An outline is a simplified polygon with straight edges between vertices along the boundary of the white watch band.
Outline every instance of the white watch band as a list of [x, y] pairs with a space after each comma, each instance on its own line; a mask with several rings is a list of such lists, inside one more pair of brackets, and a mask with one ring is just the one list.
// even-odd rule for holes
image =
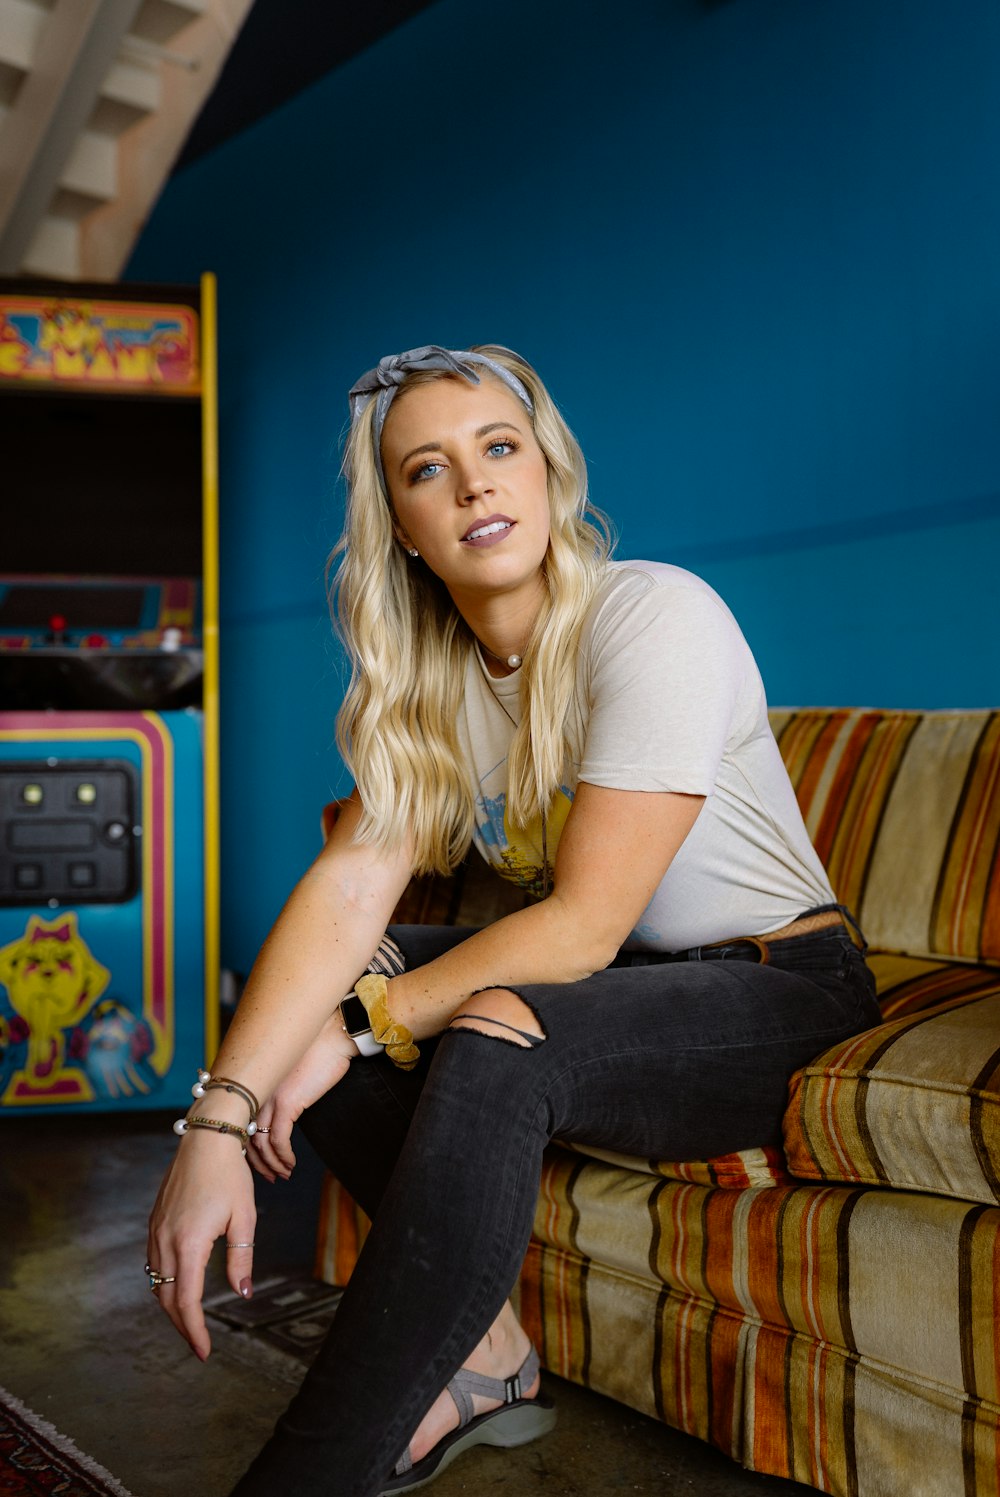
[[376, 1041], [371, 1029], [351, 1035], [362, 1057], [375, 1057], [381, 1055], [384, 1051], [384, 1047]]

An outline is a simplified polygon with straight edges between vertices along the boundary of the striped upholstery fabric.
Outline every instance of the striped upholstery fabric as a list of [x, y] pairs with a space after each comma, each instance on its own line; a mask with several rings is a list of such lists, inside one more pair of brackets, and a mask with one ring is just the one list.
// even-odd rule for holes
[[[549, 1147], [530, 1248], [514, 1298], [547, 1368], [711, 1442], [751, 1469], [791, 1478], [843, 1497], [1000, 1497], [1000, 803], [1000, 713], [813, 710], [771, 712], [772, 723], [810, 830], [840, 899], [857, 913], [868, 939], [884, 1023], [820, 1057], [794, 1079], [786, 1121], [786, 1160], [761, 1149], [701, 1163], [630, 1160], [602, 1151]], [[455, 878], [412, 885], [399, 917], [479, 925], [510, 910], [511, 890], [470, 864]], [[318, 1250], [320, 1275], [344, 1283], [368, 1226], [353, 1202], [332, 1179], [326, 1185]]]
[[520, 1311], [549, 1368], [713, 1443], [754, 1469], [787, 1476], [838, 1494], [880, 1497], [994, 1497], [999, 1488], [997, 1419], [1000, 1412], [1000, 1210], [918, 1195], [859, 1189], [806, 1187], [724, 1192], [637, 1177], [551, 1149], [520, 1288]]
[[1000, 969], [967, 963], [1000, 960], [1000, 713], [811, 711], [772, 714], [772, 723], [813, 839], [841, 899], [855, 910], [875, 951], [871, 958], [886, 1026], [827, 1053], [795, 1079], [785, 1124], [788, 1167], [798, 1178], [879, 1184], [939, 1193], [994, 1204], [1000, 1196]]
[[899, 1018], [941, 1005], [949, 1001], [972, 1002], [991, 995], [1000, 981], [1000, 971], [996, 968], [931, 959], [920, 959], [883, 952], [870, 952], [867, 961], [875, 976], [878, 999], [883, 1018], [887, 1020]]
[[366, 1215], [334, 1177], [328, 1173], [324, 1177], [322, 1186], [315, 1263], [317, 1277], [336, 1285], [345, 1285], [349, 1279], [358, 1255], [368, 1233], [370, 1223]]
[[752, 1187], [765, 1187], [794, 1182], [781, 1150], [767, 1147], [756, 1148], [717, 1157], [707, 1161], [677, 1162], [642, 1159], [583, 1144], [571, 1143], [563, 1146], [578, 1153], [632, 1170], [664, 1178], [730, 1190], [740, 1190]]
[[802, 1179], [855, 1182], [932, 1192], [969, 1201], [1000, 1202], [1000, 970], [962, 969], [963, 985], [986, 993], [976, 1001], [957, 995], [935, 1006], [891, 1021], [830, 1050], [794, 1077], [785, 1122], [785, 1147], [790, 1173]]
[[840, 900], [853, 909], [874, 949], [973, 960], [1000, 960], [1000, 712], [924, 712], [808, 709], [796, 712], [771, 711], [771, 722], [814, 843]]

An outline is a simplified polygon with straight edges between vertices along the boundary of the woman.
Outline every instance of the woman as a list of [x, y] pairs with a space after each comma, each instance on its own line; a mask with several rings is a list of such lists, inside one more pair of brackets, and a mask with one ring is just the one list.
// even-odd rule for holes
[[[225, 1236], [232, 1288], [249, 1293], [255, 1215], [251, 1179], [237, 1143], [270, 1180], [291, 1172], [294, 1120], [375, 1222], [328, 1339], [301, 1391], [235, 1492], [371, 1496], [421, 1486], [470, 1443], [518, 1444], [547, 1430], [555, 1416], [539, 1393], [537, 1359], [507, 1300], [528, 1243], [545, 1142], [552, 1136], [641, 1156], [688, 1160], [778, 1142], [789, 1075], [827, 1046], [878, 1021], [870, 976], [810, 843], [767, 721], [761, 678], [731, 613], [704, 582], [659, 563], [609, 563], [604, 532], [588, 507], [583, 457], [534, 370], [510, 351], [492, 346], [452, 353], [432, 346], [384, 360], [354, 387], [345, 468], [350, 495], [338, 582], [339, 617], [355, 670], [340, 722], [342, 748], [357, 785], [324, 850], [296, 888], [263, 948], [205, 1091], [197, 1100], [150, 1222], [150, 1278], [163, 1307], [201, 1358], [210, 1350], [200, 1305], [205, 1265], [216, 1237]], [[400, 927], [361, 980], [411, 873], [452, 867], [473, 841], [499, 873], [539, 893], [539, 901], [477, 932]]]

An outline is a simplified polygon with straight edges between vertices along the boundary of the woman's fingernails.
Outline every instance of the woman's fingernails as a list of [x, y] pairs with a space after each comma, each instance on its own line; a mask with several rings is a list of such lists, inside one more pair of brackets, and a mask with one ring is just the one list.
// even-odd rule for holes
[[248, 1276], [240, 1281], [240, 1293], [244, 1298], [248, 1298], [252, 1297], [252, 1281]]

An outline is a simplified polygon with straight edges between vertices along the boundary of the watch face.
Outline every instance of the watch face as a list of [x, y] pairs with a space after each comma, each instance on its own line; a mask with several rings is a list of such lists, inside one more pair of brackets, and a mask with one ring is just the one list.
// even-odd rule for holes
[[371, 1023], [364, 1005], [359, 997], [352, 993], [341, 1000], [340, 1008], [346, 1030], [351, 1037], [371, 1031]]

